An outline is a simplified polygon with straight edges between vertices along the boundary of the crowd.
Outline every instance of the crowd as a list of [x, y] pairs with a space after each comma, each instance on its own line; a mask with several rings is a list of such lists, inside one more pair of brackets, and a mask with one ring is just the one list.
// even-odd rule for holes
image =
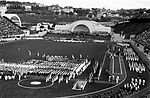
[[135, 78], [131, 78], [129, 83], [124, 84], [124, 88], [123, 86], [124, 91], [128, 94], [129, 93], [133, 93], [139, 91], [144, 85], [145, 87], [145, 81], [146, 83], [145, 79], [143, 79], [139, 77]]
[[109, 75], [109, 77], [108, 81], [112, 81], [110, 82], [114, 81], [115, 83], [119, 83], [120, 77], [117, 75]]
[[126, 58], [126, 60], [133, 61], [139, 61], [139, 58], [133, 50], [132, 48], [124, 48], [124, 55]]
[[18, 34], [22, 34], [22, 32], [20, 28], [18, 28], [20, 27], [11, 22], [11, 20], [9, 20], [6, 18], [0, 16], [0, 36], [6, 36]]
[[140, 59], [139, 61], [139, 58], [133, 50], [132, 48], [124, 48], [124, 54], [125, 58], [128, 62], [128, 66], [130, 70], [130, 71], [134, 71], [140, 73], [145, 72], [145, 67], [143, 63], [142, 63]]
[[[141, 76], [144, 71], [145, 73], [146, 69], [143, 63], [142, 62], [131, 47], [127, 46], [126, 47], [125, 46], [123, 50], [122, 53], [123, 51], [124, 60], [127, 60], [128, 64], [127, 62], [130, 72], [131, 71], [132, 74], [134, 70], [135, 72], [136, 70], [137, 76], [133, 76], [128, 80], [121, 85], [117, 87], [103, 92], [99, 92], [86, 96], [86, 98], [124, 98], [126, 96], [131, 95], [139, 91], [145, 87], [147, 83], [146, 79], [143, 79], [145, 78]], [[118, 81], [115, 79], [119, 78], [118, 79], [120, 78], [114, 75], [110, 76], [109, 77], [109, 81], [116, 80], [114, 81]], [[131, 73], [130, 75], [132, 75]], [[138, 98], [140, 98], [139, 96]]]
[[54, 55], [51, 56], [47, 55], [46, 58], [47, 61], [64, 61], [68, 60], [68, 57], [66, 55], [65, 57], [61, 56], [52, 56]]
[[124, 96], [132, 94], [139, 91], [140, 90], [145, 86], [146, 82], [145, 80], [139, 77], [135, 78], [131, 78], [129, 82], [124, 84], [125, 85], [121, 86], [118, 88], [111, 90], [106, 91], [102, 93], [101, 92], [93, 94], [87, 96], [87, 98], [123, 98]]
[[15, 63], [6, 63], [2, 60], [0, 63], [0, 79], [2, 79], [2, 78], [6, 80], [15, 79], [17, 74], [17, 78], [20, 78], [18, 79], [29, 77], [30, 75], [33, 76], [41, 76], [45, 77], [46, 81], [46, 82], [50, 80], [53, 82], [54, 82], [59, 79], [59, 82], [65, 79], [67, 84], [69, 79], [70, 80], [71, 78], [75, 78], [75, 76], [77, 76], [81, 74], [85, 70], [84, 68], [87, 64], [87, 67], [90, 63], [91, 62], [86, 59], [75, 59], [69, 60], [66, 55], [65, 57], [62, 56], [46, 56], [46, 60], [37, 60], [33, 59], [25, 62]]
[[142, 44], [143, 46], [148, 48], [148, 51], [144, 51], [148, 53], [149, 51], [150, 53], [149, 49], [150, 51], [150, 30], [147, 30], [143, 32], [135, 36], [137, 37], [133, 38], [134, 41], [139, 44]]

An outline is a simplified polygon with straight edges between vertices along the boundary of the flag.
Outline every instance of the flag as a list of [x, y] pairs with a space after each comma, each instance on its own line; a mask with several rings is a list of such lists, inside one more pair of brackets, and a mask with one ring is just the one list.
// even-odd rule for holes
[[33, 55], [30, 53], [32, 52], [28, 50], [29, 56]]
[[39, 56], [40, 55], [38, 51], [37, 56]]
[[75, 59], [74, 55], [72, 55], [72, 59]]
[[80, 58], [82, 58], [82, 54], [80, 54]]
[[42, 58], [45, 58], [45, 54], [44, 55], [43, 53]]

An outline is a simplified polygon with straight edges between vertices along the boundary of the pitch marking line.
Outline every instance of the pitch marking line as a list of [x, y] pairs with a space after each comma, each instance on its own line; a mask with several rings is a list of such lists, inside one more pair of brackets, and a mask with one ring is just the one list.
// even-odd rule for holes
[[102, 63], [102, 67], [100, 66], [98, 78], [100, 78], [101, 72], [103, 68], [105, 60], [106, 60], [106, 53], [108, 52], [106, 52]]
[[121, 74], [123, 73], [122, 70], [122, 65], [121, 60], [122, 62], [120, 55], [119, 58], [119, 62]]
[[112, 61], [113, 61], [112, 68], [112, 74], [114, 74], [114, 56], [113, 54]]
[[21, 85], [20, 83], [27, 80], [31, 80], [29, 79], [24, 79], [22, 80], [21, 80], [17, 83], [19, 87], [30, 89], [41, 89], [50, 87], [54, 84], [53, 81], [50, 85], [39, 87], [30, 87]]

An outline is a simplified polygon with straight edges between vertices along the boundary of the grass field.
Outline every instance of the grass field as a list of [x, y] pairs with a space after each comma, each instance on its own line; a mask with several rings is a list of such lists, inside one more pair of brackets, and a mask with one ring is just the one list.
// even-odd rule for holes
[[[41, 59], [43, 54], [50, 55], [61, 55], [68, 56], [70, 59], [73, 53], [74, 57], [78, 59], [81, 53], [83, 57], [84, 58], [88, 56], [91, 58], [93, 58], [100, 63], [102, 62], [107, 48], [108, 43], [62, 43], [49, 41], [43, 40], [24, 40], [20, 41], [12, 42], [10, 43], [0, 44], [1, 51], [2, 51], [0, 56], [1, 60], [3, 58], [5, 62], [17, 62], [23, 60], [27, 60], [33, 58], [37, 59]], [[52, 86], [48, 88], [35, 90], [31, 89], [26, 89], [22, 88], [17, 85], [18, 81], [18, 80], [5, 81], [4, 80], [0, 81], [1, 86], [0, 91], [2, 92], [1, 96], [3, 97], [1, 98], [10, 98], [11, 95], [14, 98], [42, 98], [40, 97], [44, 96], [44, 98], [58, 97], [65, 96], [69, 96], [83, 94], [88, 93], [107, 88], [114, 85], [110, 84], [100, 83], [87, 83], [86, 87], [85, 87], [84, 91], [73, 91], [72, 89], [73, 85], [76, 81], [77, 80], [72, 80], [67, 84], [63, 82], [60, 83], [62, 84], [58, 84], [57, 82]], [[32, 55], [30, 57], [28, 51], [32, 51], [31, 52]], [[41, 54], [39, 55], [41, 56], [37, 56], [37, 53]], [[87, 73], [84, 73], [85, 77]], [[87, 72], [89, 69], [88, 67]], [[7, 87], [4, 86], [8, 85], [7, 86]]]
[[[2, 58], [7, 62], [15, 62], [21, 60], [27, 60], [31, 58], [37, 58], [35, 59], [41, 58], [43, 54], [50, 55], [61, 55], [68, 56], [70, 59], [73, 54], [76, 57], [74, 58], [79, 58], [80, 54], [82, 54], [83, 58], [87, 57], [87, 54], [90, 58], [94, 58], [100, 62], [102, 61], [104, 55], [107, 48], [107, 43], [64, 43], [54, 42], [42, 40], [22, 40], [24, 41], [20, 41], [9, 43], [3, 44], [1, 47], [2, 52], [3, 50], [1, 57]], [[32, 55], [30, 57], [28, 51], [31, 51]], [[39, 55], [41, 56], [37, 56], [37, 53], [41, 54]]]
[[[1, 43], [0, 46], [0, 59], [4, 59], [5, 62], [17, 62], [21, 60], [28, 60], [33, 58], [37, 59], [41, 59], [43, 54], [50, 55], [65, 55], [71, 58], [72, 54], [76, 57], [74, 58], [79, 58], [80, 54], [82, 54], [84, 59], [87, 55], [91, 58], [93, 58], [101, 64], [103, 64], [102, 73], [101, 71], [100, 81], [108, 81], [108, 77], [106, 74], [106, 69], [109, 69], [111, 64], [110, 63], [110, 54], [107, 53], [105, 54], [108, 48], [107, 44], [108, 45], [112, 43], [73, 43], [55, 42], [43, 40], [20, 40], [22, 41], [18, 41], [9, 43]], [[84, 90], [82, 91], [76, 91], [72, 90], [72, 88], [74, 84], [78, 80], [74, 79], [70, 80], [69, 83], [65, 83], [65, 81], [61, 82], [60, 84], [56, 81], [52, 86], [45, 88], [39, 89], [35, 89], [23, 88], [17, 85], [18, 83], [18, 79], [14, 79], [16, 80], [11, 80], [7, 81], [3, 80], [0, 80], [0, 98], [47, 98], [62, 97], [66, 98], [67, 97], [73, 97], [80, 98], [79, 96], [83, 96], [82, 98], [85, 98], [85, 95], [89, 95], [98, 92], [105, 92], [107, 88], [114, 89], [118, 87], [111, 83], [103, 82], [87, 83]], [[123, 85], [123, 83], [126, 83], [130, 81], [131, 77], [136, 77], [139, 75], [136, 73], [130, 72], [128, 68], [127, 62], [125, 61], [126, 62], [121, 62], [123, 70], [123, 74], [125, 73], [127, 74], [127, 78], [123, 78], [126, 80], [121, 83], [116, 85]], [[120, 69], [118, 63], [119, 59], [117, 57], [114, 63], [115, 64], [114, 69], [115, 73], [120, 73]], [[140, 74], [149, 81], [150, 79], [149, 77], [148, 79], [149, 71], [148, 73], [146, 69], [146, 73]], [[31, 51], [32, 56], [29, 56], [29, 52], [27, 51]], [[88, 69], [87, 67], [87, 71], [88, 73], [89, 68], [93, 65], [90, 65]], [[37, 56], [37, 53], [39, 53], [39, 56]], [[87, 73], [84, 73], [85, 77]], [[30, 82], [31, 80], [27, 81], [25, 82]], [[106, 55], [105, 60], [104, 57], [105, 55]]]

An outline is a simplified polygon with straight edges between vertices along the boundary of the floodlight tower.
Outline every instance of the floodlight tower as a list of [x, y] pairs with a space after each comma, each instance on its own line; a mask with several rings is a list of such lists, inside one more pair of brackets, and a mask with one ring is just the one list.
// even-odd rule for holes
[[0, 16], [4, 16], [6, 11], [7, 11], [6, 2], [6, 0], [0, 0]]

